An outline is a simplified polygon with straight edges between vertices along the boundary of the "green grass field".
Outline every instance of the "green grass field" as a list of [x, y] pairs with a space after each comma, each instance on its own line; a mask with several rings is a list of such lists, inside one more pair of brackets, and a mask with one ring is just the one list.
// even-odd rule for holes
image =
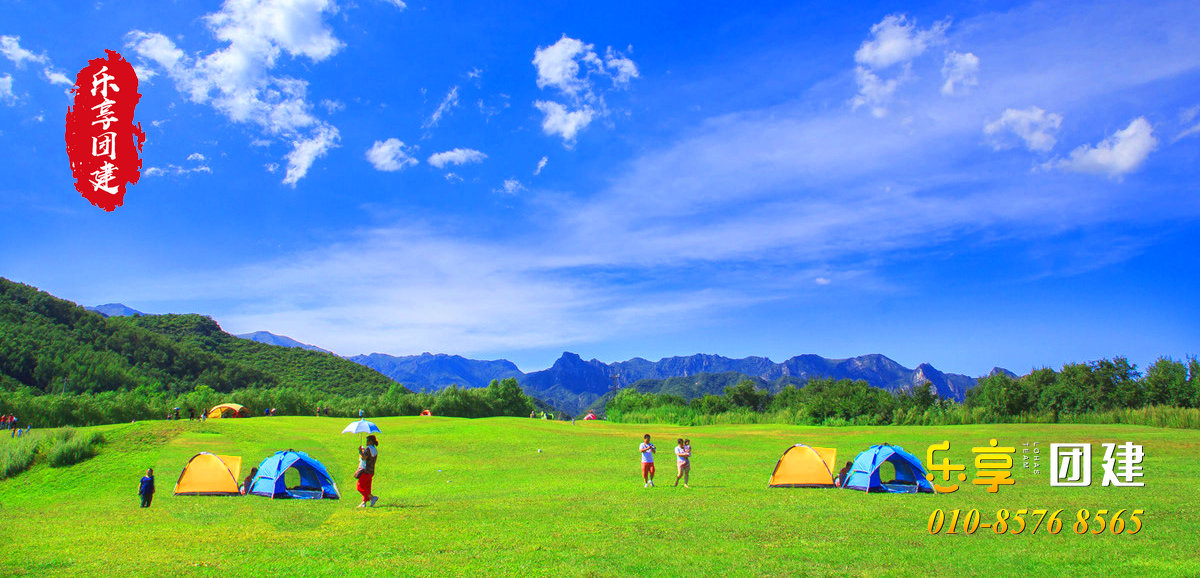
[[[379, 418], [381, 451], [374, 492], [382, 497], [376, 509], [358, 509], [353, 477], [359, 436], [339, 434], [349, 419], [280, 417], [198, 422], [146, 422], [95, 428], [108, 439], [97, 457], [70, 467], [50, 468], [41, 456], [32, 469], [0, 483], [0, 575], [483, 575], [911, 575], [937, 573], [969, 576], [1058, 575], [1175, 576], [1199, 575], [1200, 432], [1128, 426], [991, 425], [930, 427], [629, 426], [594, 422], [566, 423], [524, 419]], [[1016, 483], [993, 494], [970, 484], [951, 494], [890, 495], [826, 489], [769, 489], [765, 484], [784, 448], [797, 442], [837, 448], [839, 465], [876, 442], [900, 444], [923, 460], [929, 444], [950, 440], [949, 457], [973, 474], [971, 447], [985, 445], [990, 437], [1018, 448]], [[280, 448], [305, 451], [326, 464], [343, 494], [343, 500], [274, 500], [258, 497], [174, 497], [171, 490], [187, 458], [201, 450], [242, 456], [244, 472]], [[1062, 531], [998, 535], [982, 528], [970, 535], [930, 535], [926, 522], [936, 509], [978, 509], [984, 522], [994, 521], [998, 509], [1064, 509]], [[1049, 487], [1049, 442], [1094, 442], [1091, 488]], [[1101, 442], [1141, 443], [1146, 451], [1144, 488], [1101, 487]], [[1072, 528], [1080, 509], [1145, 509], [1137, 535], [1077, 535]], [[642, 433], [652, 433], [659, 450], [658, 488], [643, 489], [636, 450]], [[690, 436], [694, 453], [692, 489], [674, 488], [673, 439]], [[152, 509], [138, 508], [137, 484], [146, 467], [156, 469], [158, 490]], [[1020, 466], [1020, 444], [1037, 441], [1043, 449], [1043, 470], [1038, 477]]]

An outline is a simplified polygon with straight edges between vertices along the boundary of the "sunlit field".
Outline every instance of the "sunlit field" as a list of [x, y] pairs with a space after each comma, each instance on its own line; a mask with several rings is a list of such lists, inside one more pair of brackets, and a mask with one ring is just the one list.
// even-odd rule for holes
[[[69, 467], [51, 468], [41, 454], [32, 468], [0, 484], [0, 575], [240, 575], [285, 573], [291, 575], [778, 575], [1198, 575], [1199, 432], [1128, 426], [983, 425], [942, 427], [632, 426], [595, 422], [564, 423], [525, 419], [379, 418], [381, 448], [374, 492], [382, 497], [374, 509], [359, 509], [353, 480], [359, 436], [339, 433], [349, 419], [280, 417], [198, 422], [149, 422], [79, 429], [102, 432], [107, 440], [96, 457]], [[989, 437], [1018, 448], [1013, 484], [993, 494], [969, 482], [953, 494], [870, 494], [846, 489], [769, 489], [766, 482], [782, 452], [793, 442], [838, 448], [838, 467], [875, 442], [901, 445], [924, 461], [927, 446], [948, 439], [953, 447], [945, 455], [974, 475], [972, 447], [986, 445]], [[242, 456], [244, 473], [278, 449], [304, 450], [327, 466], [342, 494], [342, 500], [276, 500], [260, 497], [173, 497], [172, 488], [188, 458], [201, 451]], [[1063, 510], [1057, 535], [1027, 514], [1028, 528], [1018, 535], [980, 526], [968, 535], [960, 519], [956, 534], [930, 534], [928, 522], [936, 508], [945, 512], [978, 510], [982, 523], [996, 522], [998, 510]], [[1078, 488], [1050, 487], [1048, 482], [1049, 442], [1092, 442], [1092, 486]], [[1130, 441], [1145, 446], [1145, 487], [1101, 487], [1103, 443]], [[690, 437], [694, 453], [691, 489], [675, 488], [672, 449], [676, 437]], [[652, 434], [659, 450], [657, 488], [643, 489], [637, 447], [643, 432]], [[1122, 534], [1098, 533], [1096, 521], [1076, 527], [1078, 510], [1124, 510]], [[151, 509], [139, 509], [137, 482], [147, 467], [155, 468], [158, 490]], [[1042, 473], [1023, 468], [1022, 449], [1041, 448]], [[1144, 510], [1136, 535], [1129, 517], [1133, 509]], [[12, 443], [5, 431], [0, 448]]]

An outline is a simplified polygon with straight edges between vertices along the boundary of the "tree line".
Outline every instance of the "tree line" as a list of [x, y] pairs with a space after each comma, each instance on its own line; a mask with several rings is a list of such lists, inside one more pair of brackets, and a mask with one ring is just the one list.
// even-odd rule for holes
[[236, 403], [246, 407], [251, 416], [262, 416], [269, 409], [275, 409], [275, 415], [317, 415], [317, 407], [322, 409], [321, 414], [340, 417], [357, 417], [360, 411], [371, 417], [417, 415], [428, 409], [433, 415], [459, 417], [528, 416], [535, 408], [535, 401], [524, 393], [514, 378], [493, 381], [486, 388], [462, 388], [452, 385], [436, 393], [414, 393], [397, 384], [380, 394], [345, 396], [289, 387], [239, 389], [231, 392], [220, 392], [206, 385], [199, 385], [182, 394], [153, 387], [141, 387], [131, 390], [109, 391], [92, 394], [44, 394], [25, 388], [0, 394], [0, 413], [13, 413], [19, 417], [21, 426], [32, 425], [36, 428], [67, 426], [86, 426], [165, 418], [179, 408], [181, 418], [185, 419], [222, 403]]
[[619, 422], [661, 422], [697, 425], [712, 423], [788, 423], [808, 425], [924, 425], [1019, 422], [1081, 422], [1140, 423], [1176, 427], [1200, 427], [1200, 361], [1191, 357], [1186, 363], [1164, 357], [1151, 364], [1144, 373], [1122, 356], [1085, 363], [1066, 364], [1058, 371], [1043, 367], [1018, 378], [999, 372], [980, 379], [962, 403], [937, 397], [929, 382], [891, 393], [858, 380], [815, 378], [801, 386], [787, 385], [774, 394], [748, 379], [727, 387], [722, 395], [709, 394], [689, 400], [679, 395], [646, 393], [623, 388], [606, 406], [608, 420]]

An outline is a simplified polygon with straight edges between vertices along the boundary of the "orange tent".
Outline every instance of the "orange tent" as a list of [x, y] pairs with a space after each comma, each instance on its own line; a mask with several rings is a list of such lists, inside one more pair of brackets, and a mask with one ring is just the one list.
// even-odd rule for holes
[[803, 444], [796, 444], [787, 449], [778, 462], [769, 482], [769, 487], [834, 487], [834, 476], [829, 465], [836, 463], [836, 449], [814, 447]]
[[208, 418], [239, 417], [247, 417], [248, 414], [243, 405], [232, 403], [225, 403], [213, 407], [208, 413]]
[[182, 471], [174, 490], [174, 495], [240, 495], [238, 477], [240, 473], [241, 457], [218, 455], [207, 452], [202, 452], [192, 457]]
[[432, 416], [432, 414], [430, 410], [427, 409], [422, 411], [419, 415], [422, 416]]

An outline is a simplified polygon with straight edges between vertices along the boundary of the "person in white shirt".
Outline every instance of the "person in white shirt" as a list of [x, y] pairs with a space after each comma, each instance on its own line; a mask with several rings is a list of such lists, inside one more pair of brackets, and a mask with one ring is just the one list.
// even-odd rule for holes
[[654, 459], [653, 455], [656, 451], [655, 445], [651, 443], [651, 436], [645, 433], [643, 443], [638, 447], [641, 454], [641, 460], [642, 472], [645, 484], [644, 487], [654, 487], [653, 481], [655, 472]]
[[674, 485], [677, 487], [682, 477], [685, 488], [689, 488], [688, 481], [690, 470], [690, 445], [686, 444], [684, 438], [678, 438], [675, 453], [677, 457], [677, 477]]

